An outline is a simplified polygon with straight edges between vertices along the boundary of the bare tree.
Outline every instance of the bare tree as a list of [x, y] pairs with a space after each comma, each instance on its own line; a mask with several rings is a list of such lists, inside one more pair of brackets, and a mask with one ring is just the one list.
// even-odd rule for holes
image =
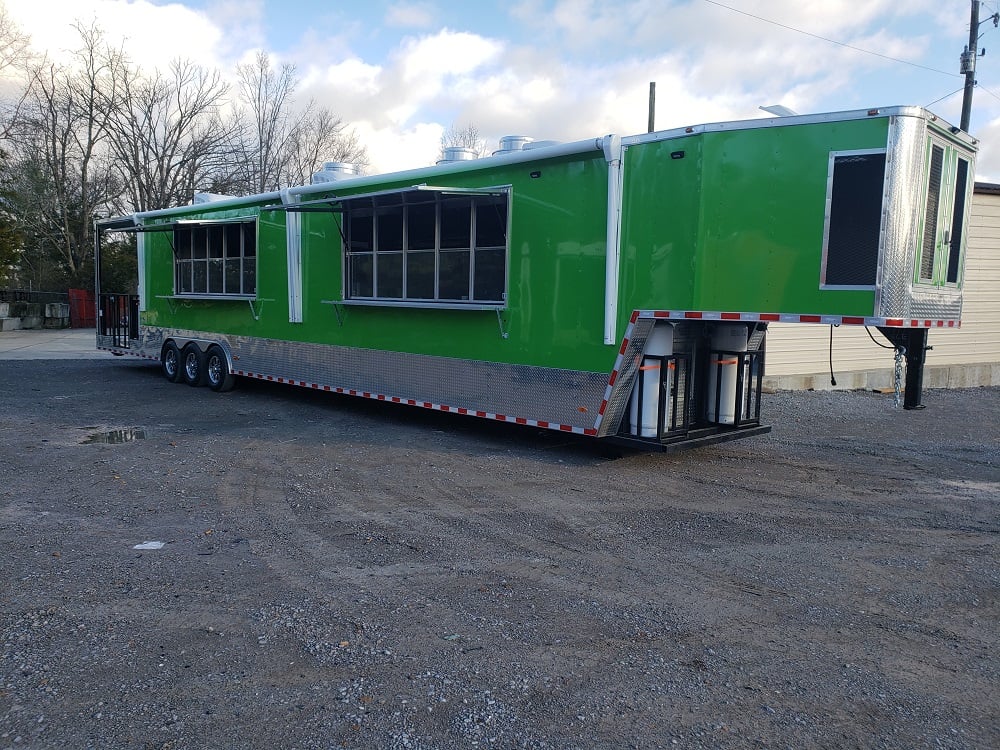
[[295, 65], [283, 64], [278, 71], [272, 67], [269, 55], [259, 51], [254, 62], [238, 66], [240, 98], [248, 110], [242, 142], [239, 144], [240, 160], [248, 192], [260, 193], [279, 188], [284, 166], [284, 145], [295, 127], [290, 110], [294, 92], [298, 82]]
[[220, 115], [228, 88], [217, 71], [209, 71], [188, 61], [172, 62], [167, 75], [156, 71], [147, 76], [124, 60], [118, 67], [114, 88], [107, 91], [102, 103], [107, 115], [109, 146], [117, 168], [127, 186], [126, 203], [132, 210], [143, 211], [159, 209], [189, 201], [195, 190], [206, 187], [225, 161], [225, 147], [231, 137], [231, 130]]
[[368, 164], [368, 155], [356, 133], [329, 109], [317, 106], [311, 99], [303, 108], [297, 108], [294, 96], [298, 83], [295, 66], [285, 64], [275, 71], [267, 53], [259, 52], [253, 64], [241, 65], [238, 70], [240, 102], [243, 106], [238, 115], [241, 126], [232, 150], [235, 164], [234, 181], [244, 187], [243, 192], [260, 193], [278, 189], [284, 185], [306, 183], [323, 161], [345, 161], [359, 164], [363, 167]]
[[286, 155], [282, 179], [285, 184], [308, 184], [313, 173], [318, 170], [323, 162], [334, 161], [355, 164], [363, 171], [368, 165], [369, 157], [356, 132], [348, 129], [345, 123], [327, 108], [311, 108], [308, 114], [289, 135], [286, 144]]
[[461, 126], [454, 123], [442, 135], [439, 159], [443, 159], [447, 148], [456, 147], [467, 148], [475, 152], [476, 158], [488, 155], [487, 141], [482, 136], [476, 124], [472, 123]]
[[15, 189], [19, 230], [24, 237], [33, 241], [26, 249], [39, 258], [48, 257], [67, 281], [78, 283], [87, 279], [92, 245], [92, 229], [95, 213], [103, 209], [119, 189], [103, 153], [103, 144], [107, 137], [106, 119], [98, 104], [109, 75], [108, 60], [114, 56], [104, 50], [100, 32], [94, 28], [77, 26], [82, 41], [71, 66], [63, 67], [44, 61], [34, 65], [27, 95], [18, 118], [11, 126], [12, 155], [7, 185]]
[[[29, 47], [31, 38], [23, 33], [10, 16], [5, 6], [0, 2], [0, 77], [5, 77], [15, 68], [23, 68], [31, 59]], [[16, 121], [28, 94], [28, 86], [21, 86], [17, 95], [10, 100], [0, 103], [0, 138], [5, 139], [10, 136], [12, 124]]]

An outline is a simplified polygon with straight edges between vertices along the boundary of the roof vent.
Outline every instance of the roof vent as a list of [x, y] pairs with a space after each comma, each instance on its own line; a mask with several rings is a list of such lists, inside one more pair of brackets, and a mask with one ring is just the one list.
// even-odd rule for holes
[[477, 158], [477, 153], [472, 149], [466, 147], [456, 146], [451, 146], [443, 148], [442, 158], [435, 163], [439, 164], [462, 161], [473, 160]]
[[359, 169], [357, 164], [342, 162], [332, 162], [325, 162], [321, 171], [314, 173], [311, 181], [313, 185], [318, 184], [332, 182], [359, 174]]
[[508, 135], [500, 138], [499, 145], [499, 150], [493, 152], [493, 156], [521, 150], [535, 139], [527, 136], [517, 135]]

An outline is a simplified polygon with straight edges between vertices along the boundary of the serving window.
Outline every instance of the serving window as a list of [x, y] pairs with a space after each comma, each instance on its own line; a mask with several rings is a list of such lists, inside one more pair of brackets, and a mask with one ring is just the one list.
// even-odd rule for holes
[[365, 198], [345, 199], [342, 204], [345, 257], [345, 300], [435, 304], [439, 303], [501, 306], [505, 301], [508, 248], [509, 195], [506, 190], [486, 192], [452, 191], [445, 189], [415, 189]]
[[257, 271], [256, 254], [256, 223], [251, 221], [177, 223], [173, 230], [175, 294], [245, 297], [255, 296]]

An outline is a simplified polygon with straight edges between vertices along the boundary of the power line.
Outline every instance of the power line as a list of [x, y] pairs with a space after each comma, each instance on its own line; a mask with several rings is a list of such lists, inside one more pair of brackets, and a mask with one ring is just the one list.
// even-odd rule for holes
[[999, 101], [1000, 101], [1000, 96], [989, 89], [983, 86], [977, 82], [976, 87], [981, 90], [990, 95]]
[[935, 104], [956, 94], [964, 90], [964, 86], [958, 89], [947, 94], [923, 106], [925, 109], [930, 107]]
[[757, 20], [836, 45], [891, 61], [952, 77], [959, 75], [898, 58], [893, 57], [825, 37], [800, 29], [729, 6], [715, 0], [702, 0], [705, 2]]

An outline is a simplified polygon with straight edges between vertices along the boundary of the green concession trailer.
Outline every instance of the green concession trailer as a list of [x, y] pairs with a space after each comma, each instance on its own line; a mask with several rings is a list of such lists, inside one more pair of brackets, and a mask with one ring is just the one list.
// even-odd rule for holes
[[[927, 329], [960, 325], [964, 258], [976, 141], [920, 107], [889, 108], [707, 124], [627, 137], [612, 135], [567, 144], [505, 138], [495, 155], [391, 174], [360, 176], [332, 165], [309, 185], [266, 194], [217, 200], [97, 222], [98, 348], [157, 360], [168, 380], [226, 390], [239, 378], [251, 378], [661, 448], [693, 445], [763, 432], [760, 401], [768, 322], [878, 326], [907, 356], [907, 406], [917, 406]], [[113, 232], [137, 233], [138, 295], [102, 294], [101, 244]]]

